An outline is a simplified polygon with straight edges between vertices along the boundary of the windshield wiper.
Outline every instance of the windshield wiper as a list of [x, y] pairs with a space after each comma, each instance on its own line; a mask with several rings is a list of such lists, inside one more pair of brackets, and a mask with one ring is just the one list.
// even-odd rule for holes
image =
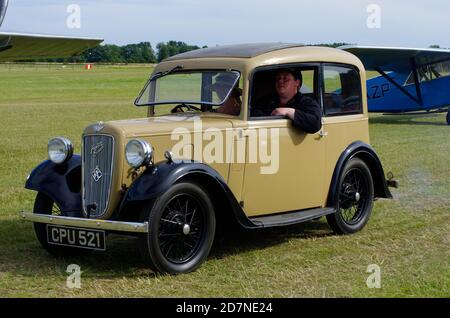
[[183, 69], [183, 66], [179, 65], [167, 71], [161, 72], [159, 72], [153, 75], [150, 79], [150, 81], [153, 81], [157, 79], [167, 75], [169, 74]]

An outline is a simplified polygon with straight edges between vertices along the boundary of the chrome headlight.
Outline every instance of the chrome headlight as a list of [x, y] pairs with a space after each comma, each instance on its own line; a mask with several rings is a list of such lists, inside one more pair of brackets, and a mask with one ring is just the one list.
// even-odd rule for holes
[[61, 164], [66, 162], [72, 157], [73, 153], [73, 146], [70, 140], [66, 138], [62, 137], [57, 137], [52, 139], [48, 143], [48, 155], [50, 160], [56, 164]]
[[125, 155], [126, 159], [130, 166], [136, 169], [140, 167], [144, 164], [148, 164], [151, 162], [153, 155], [153, 150], [151, 146], [148, 142], [143, 140], [134, 139], [129, 141], [126, 147], [125, 151]]

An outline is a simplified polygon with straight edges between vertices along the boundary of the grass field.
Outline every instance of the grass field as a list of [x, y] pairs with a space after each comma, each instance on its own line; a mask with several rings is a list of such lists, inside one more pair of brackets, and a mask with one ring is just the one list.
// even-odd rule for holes
[[[135, 239], [112, 236], [108, 238], [109, 251], [78, 258], [56, 259], [46, 253], [37, 242], [31, 224], [20, 222], [18, 215], [19, 210], [32, 210], [35, 193], [25, 190], [23, 186], [28, 173], [46, 157], [46, 144], [49, 138], [60, 135], [68, 136], [74, 143], [76, 149], [80, 149], [81, 132], [85, 126], [96, 121], [146, 116], [146, 109], [134, 107], [132, 103], [151, 71], [151, 67], [97, 67], [88, 72], [79, 67], [63, 67], [57, 66], [29, 67], [0, 65], [0, 241], [0, 297], [325, 297], [450, 297], [450, 127], [446, 125], [444, 114], [423, 117], [374, 115], [370, 120], [371, 141], [381, 158], [386, 171], [393, 171], [402, 186], [394, 191], [395, 200], [376, 201], [371, 219], [363, 231], [350, 236], [334, 236], [324, 219], [286, 228], [260, 231], [231, 233], [217, 241], [207, 262], [197, 272], [179, 276], [158, 276], [143, 266], [135, 247]], [[67, 266], [73, 263], [80, 265], [82, 272], [81, 290], [66, 288]], [[368, 289], [366, 282], [369, 275], [367, 268], [372, 263], [381, 267], [381, 288]]]

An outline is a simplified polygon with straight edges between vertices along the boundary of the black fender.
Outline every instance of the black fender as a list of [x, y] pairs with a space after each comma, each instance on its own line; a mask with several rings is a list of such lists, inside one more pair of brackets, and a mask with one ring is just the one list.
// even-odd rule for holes
[[254, 228], [255, 224], [248, 219], [226, 182], [218, 172], [206, 164], [195, 161], [185, 160], [182, 161], [177, 160], [173, 161], [162, 161], [146, 169], [132, 184], [127, 190], [121, 204], [120, 211], [123, 212], [128, 204], [141, 201], [148, 201], [156, 198], [161, 194], [168, 190], [172, 185], [183, 180], [187, 180], [195, 182], [204, 187], [211, 196], [214, 204], [219, 200], [227, 206], [220, 206], [225, 210], [232, 211], [237, 222], [242, 226], [246, 228]]
[[342, 172], [347, 162], [353, 158], [358, 158], [364, 161], [370, 170], [373, 179], [374, 187], [374, 198], [387, 198], [392, 199], [392, 195], [388, 188], [383, 168], [380, 160], [374, 149], [369, 145], [361, 141], [357, 141], [349, 145], [340, 156], [335, 167], [330, 187], [327, 206], [337, 207], [338, 197], [338, 183]]
[[32, 171], [25, 184], [26, 189], [42, 192], [53, 200], [67, 216], [80, 216], [81, 210], [82, 209], [81, 198], [81, 155], [73, 155], [69, 161], [63, 164], [56, 164], [49, 160], [44, 161], [40, 164]]

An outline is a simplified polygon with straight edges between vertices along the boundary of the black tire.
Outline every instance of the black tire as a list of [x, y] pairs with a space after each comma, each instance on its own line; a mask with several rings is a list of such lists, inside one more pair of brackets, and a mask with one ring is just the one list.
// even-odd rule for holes
[[198, 185], [191, 183], [179, 183], [174, 185], [166, 192], [159, 197], [141, 212], [141, 221], [149, 221], [149, 233], [140, 235], [138, 242], [140, 251], [145, 263], [157, 272], [173, 274], [187, 273], [196, 270], [205, 260], [209, 254], [214, 239], [216, 222], [213, 206], [207, 193]]
[[348, 161], [341, 175], [338, 186], [338, 200], [336, 213], [327, 216], [328, 223], [334, 232], [338, 234], [350, 234], [361, 230], [369, 220], [373, 206], [374, 193], [373, 180], [369, 169], [363, 161], [357, 158], [354, 158]]
[[[35, 233], [39, 242], [46, 251], [55, 256], [72, 256], [79, 255], [87, 252], [81, 249], [72, 247], [60, 246], [47, 243], [47, 231], [46, 224], [40, 223], [33, 223]], [[38, 191], [35, 201], [34, 206], [33, 213], [36, 213], [50, 215], [64, 215], [54, 201], [46, 195]]]
[[447, 113], [446, 118], [447, 124], [450, 125], [450, 109]]

